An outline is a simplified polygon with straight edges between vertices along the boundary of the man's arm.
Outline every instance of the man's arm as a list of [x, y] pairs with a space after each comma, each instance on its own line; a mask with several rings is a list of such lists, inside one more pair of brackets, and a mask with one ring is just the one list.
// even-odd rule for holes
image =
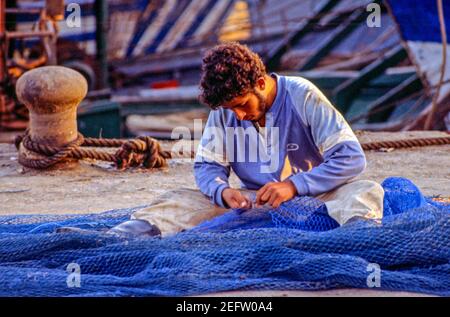
[[194, 174], [197, 185], [202, 193], [210, 197], [213, 203], [222, 207], [226, 207], [222, 197], [223, 190], [229, 187], [228, 180], [230, 173], [230, 165], [226, 157], [224, 139], [224, 125], [220, 110], [216, 110], [210, 112], [204, 131], [197, 150], [194, 166]]
[[222, 198], [222, 194], [223, 190], [229, 187], [228, 178], [230, 173], [229, 168], [213, 163], [201, 162], [194, 162], [194, 173], [197, 185], [202, 193], [210, 197], [212, 202], [217, 205], [222, 207], [226, 207], [226, 206]]
[[314, 196], [331, 191], [351, 179], [359, 175], [365, 169], [366, 163], [364, 153], [360, 149], [360, 145], [355, 142], [343, 142], [334, 146], [323, 154], [324, 162], [318, 166], [313, 168], [308, 172], [299, 173], [294, 175], [289, 178], [294, 184], [297, 190], [298, 195], [307, 195]]
[[308, 195], [315, 196], [330, 191], [343, 184], [362, 173], [366, 166], [366, 158], [357, 138], [348, 124], [343, 117], [332, 105], [319, 89], [311, 84], [311, 88], [308, 92], [305, 99], [304, 104], [297, 105], [302, 120], [310, 129], [315, 144], [323, 156], [324, 162], [318, 166], [314, 167], [310, 171], [296, 174], [290, 177], [296, 188], [299, 195]]
[[198, 147], [196, 158], [194, 165], [194, 173], [197, 185], [202, 193], [210, 197], [212, 202], [217, 205], [226, 208], [250, 208], [252, 204], [249, 198], [238, 190], [230, 188], [228, 181], [231, 169], [226, 154], [226, 145], [224, 141], [225, 127], [224, 119], [222, 115], [221, 111], [212, 111], [209, 116], [202, 138]]

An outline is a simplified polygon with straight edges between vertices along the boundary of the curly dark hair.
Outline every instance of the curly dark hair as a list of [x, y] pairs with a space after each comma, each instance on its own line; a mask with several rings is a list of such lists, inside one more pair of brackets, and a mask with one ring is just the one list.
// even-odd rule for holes
[[256, 85], [258, 79], [266, 74], [266, 69], [260, 57], [246, 46], [235, 42], [232, 42], [218, 45], [208, 51], [203, 58], [202, 73], [200, 84], [201, 93], [199, 98], [202, 103], [208, 105], [211, 109], [216, 109], [225, 103], [236, 97], [244, 94], [253, 90]]

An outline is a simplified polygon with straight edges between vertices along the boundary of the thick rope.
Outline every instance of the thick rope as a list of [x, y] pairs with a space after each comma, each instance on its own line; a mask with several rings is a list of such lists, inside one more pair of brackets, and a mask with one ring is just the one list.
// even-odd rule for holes
[[[67, 158], [79, 159], [91, 159], [105, 161], [114, 162], [119, 169], [123, 169], [130, 167], [143, 166], [147, 168], [157, 168], [167, 166], [167, 159], [172, 159], [171, 152], [162, 150], [158, 141], [148, 136], [142, 136], [132, 140], [114, 139], [107, 139], [85, 138], [79, 133], [77, 139], [69, 144], [61, 148], [51, 146], [37, 143], [32, 141], [27, 130], [24, 135], [16, 137], [15, 142], [17, 149], [22, 145], [28, 150], [42, 155], [47, 157], [39, 160], [31, 160], [19, 155], [19, 163], [27, 167], [38, 169], [42, 169], [47, 168]], [[363, 150], [378, 150], [384, 148], [395, 148], [393, 149], [439, 145], [443, 145], [450, 144], [450, 136], [444, 137], [392, 140], [361, 143]], [[114, 154], [104, 151], [93, 149], [87, 147], [120, 147]], [[193, 158], [193, 153], [189, 156]]]
[[[142, 165], [148, 168], [157, 168], [167, 166], [167, 159], [171, 159], [171, 153], [168, 151], [163, 151], [158, 141], [150, 137], [144, 136], [133, 140], [103, 139], [85, 138], [79, 133], [77, 139], [64, 147], [55, 147], [31, 141], [28, 131], [24, 135], [18, 136], [15, 140], [16, 149], [19, 149], [21, 143], [28, 151], [30, 151], [47, 157], [38, 160], [34, 159], [29, 159], [19, 154], [19, 163], [27, 167], [38, 169], [44, 169], [49, 167], [68, 158], [79, 159], [91, 159], [114, 162], [119, 169], [123, 169], [131, 166], [133, 167]], [[95, 149], [90, 149], [86, 147], [120, 147], [114, 154], [108, 152]]]
[[367, 151], [368, 150], [378, 150], [382, 148], [392, 148], [396, 149], [403, 148], [418, 147], [436, 145], [443, 145], [450, 144], [450, 136], [445, 137], [428, 138], [410, 139], [394, 140], [370, 142], [361, 144], [363, 149]]

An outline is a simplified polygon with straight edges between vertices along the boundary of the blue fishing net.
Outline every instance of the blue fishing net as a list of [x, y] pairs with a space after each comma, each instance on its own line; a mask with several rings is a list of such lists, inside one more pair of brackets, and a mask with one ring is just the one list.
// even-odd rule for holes
[[[127, 220], [136, 208], [116, 210], [90, 215], [27, 215], [0, 217], [0, 296], [177, 296], [236, 290], [322, 290], [336, 288], [355, 288], [418, 292], [450, 296], [450, 206], [424, 197], [413, 183], [403, 178], [387, 178], [382, 185], [385, 190], [385, 217], [381, 223], [359, 220], [340, 226], [328, 216], [323, 203], [311, 197], [300, 197], [285, 203], [277, 209], [234, 210], [190, 230], [165, 238], [138, 238], [107, 234], [107, 229]], [[86, 230], [81, 232], [56, 233], [56, 229], [65, 226], [77, 227]]]

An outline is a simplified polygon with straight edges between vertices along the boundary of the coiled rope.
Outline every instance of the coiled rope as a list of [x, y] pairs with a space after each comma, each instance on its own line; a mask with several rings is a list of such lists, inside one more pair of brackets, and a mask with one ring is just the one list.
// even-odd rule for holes
[[[44, 169], [64, 160], [69, 158], [78, 159], [92, 159], [104, 161], [114, 162], [117, 168], [122, 169], [129, 167], [143, 166], [147, 168], [158, 168], [167, 166], [167, 159], [172, 158], [171, 152], [162, 150], [158, 141], [148, 136], [143, 136], [130, 140], [112, 139], [86, 138], [79, 132], [76, 140], [62, 147], [56, 147], [32, 141], [27, 130], [24, 135], [17, 136], [15, 140], [15, 145], [18, 150], [21, 144], [29, 151], [37, 153], [47, 157], [40, 159], [30, 159], [19, 154], [19, 163], [27, 167], [38, 169]], [[114, 154], [109, 152], [90, 148], [88, 147], [120, 147]]]

